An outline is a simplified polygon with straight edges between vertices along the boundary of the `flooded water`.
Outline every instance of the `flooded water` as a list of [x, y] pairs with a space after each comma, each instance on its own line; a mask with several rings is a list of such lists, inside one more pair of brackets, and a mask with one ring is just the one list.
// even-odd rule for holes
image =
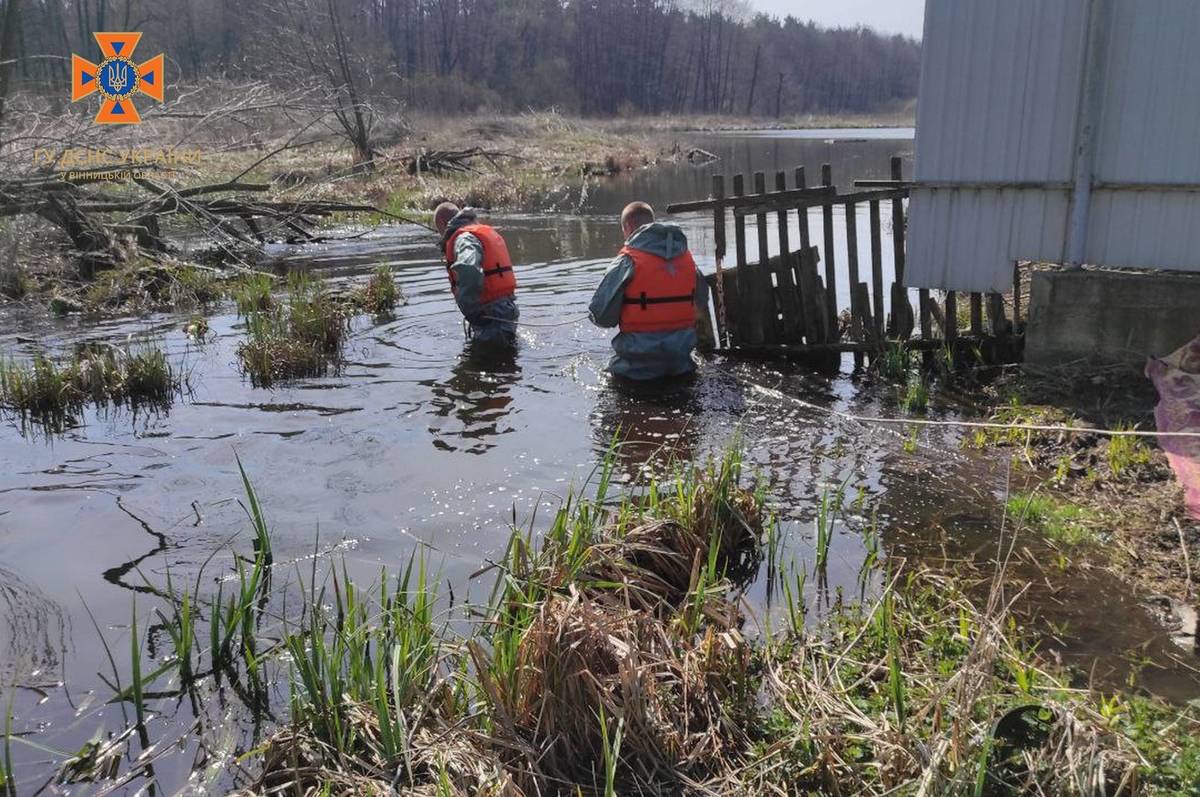
[[[244, 324], [229, 311], [209, 319], [214, 339], [202, 345], [185, 338], [180, 317], [161, 316], [100, 323], [0, 314], [0, 350], [9, 356], [61, 350], [82, 339], [154, 338], [190, 373], [191, 394], [165, 415], [89, 414], [65, 434], [47, 438], [8, 418], [0, 429], [0, 684], [16, 684], [16, 728], [42, 728], [38, 742], [60, 750], [75, 750], [100, 727], [119, 728], [119, 713], [99, 706], [111, 694], [96, 674], [109, 669], [92, 617], [124, 661], [131, 606], [148, 582], [192, 577], [214, 553], [250, 545], [236, 456], [251, 475], [269, 518], [276, 559], [287, 562], [337, 550], [366, 582], [423, 547], [459, 600], [485, 598], [493, 577], [471, 578], [481, 565], [501, 554], [512, 522], [541, 524], [566, 491], [585, 482], [616, 435], [621, 479], [635, 481], [671, 460], [717, 452], [740, 434], [750, 460], [768, 482], [794, 558], [812, 560], [812, 522], [820, 496], [844, 484], [847, 501], [863, 496], [837, 527], [827, 589], [855, 597], [867, 516], [876, 511], [886, 554], [940, 563], [995, 557], [1008, 471], [1001, 458], [966, 451], [952, 428], [923, 431], [912, 440], [899, 428], [847, 421], [839, 413], [884, 417], [898, 413], [895, 390], [853, 373], [850, 360], [832, 377], [713, 357], [693, 382], [630, 394], [604, 377], [610, 334], [583, 321], [588, 299], [621, 241], [615, 215], [626, 201], [640, 197], [658, 205], [707, 195], [711, 174], [808, 167], [810, 183], [824, 161], [847, 187], [854, 177], [886, 177], [890, 155], [911, 156], [911, 131], [775, 132], [691, 137], [686, 140], [723, 157], [710, 167], [670, 166], [588, 186], [579, 214], [495, 215], [518, 266], [523, 327], [516, 356], [500, 361], [470, 356], [431, 236], [406, 225], [382, 227], [349, 241], [274, 250], [274, 267], [313, 269], [336, 281], [359, 278], [379, 262], [393, 264], [408, 301], [389, 323], [356, 322], [346, 365], [338, 374], [268, 390], [255, 388], [237, 371], [236, 349]], [[1123, 654], [1134, 650], [1156, 662], [1141, 672], [1141, 683], [1171, 698], [1200, 695], [1200, 685], [1161, 630], [1119, 584], [1071, 573], [1051, 588], [1018, 556], [1013, 571], [1026, 576], [1043, 613], [1069, 623], [1057, 647], [1068, 661], [1118, 683], [1128, 670]], [[679, 217], [704, 268], [712, 268], [712, 241], [704, 216]], [[31, 783], [45, 754], [21, 748]], [[949, 400], [935, 401], [930, 417], [953, 417], [961, 411]], [[751, 603], [767, 611], [766, 589], [760, 581], [750, 589]]]

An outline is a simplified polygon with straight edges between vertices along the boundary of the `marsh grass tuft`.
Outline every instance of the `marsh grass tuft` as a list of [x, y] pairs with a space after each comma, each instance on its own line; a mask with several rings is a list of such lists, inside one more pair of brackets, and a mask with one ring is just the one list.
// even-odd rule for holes
[[296, 272], [289, 277], [288, 297], [285, 304], [249, 312], [246, 319], [247, 339], [238, 346], [238, 355], [243, 372], [248, 375], [255, 386], [269, 387], [280, 380], [322, 376], [340, 364], [344, 344], [349, 331], [349, 317], [347, 308], [304, 273]]
[[1076, 545], [1095, 540], [1100, 519], [1098, 511], [1040, 492], [1031, 492], [1014, 495], [1008, 499], [1007, 508], [1010, 514], [1052, 540], [1070, 545]]
[[274, 306], [274, 299], [273, 295], [274, 281], [269, 274], [257, 272], [242, 276], [231, 288], [231, 293], [236, 305], [237, 311], [240, 316], [248, 316], [252, 313], [260, 313], [268, 311]]
[[395, 277], [391, 266], [382, 263], [373, 272], [367, 283], [355, 296], [355, 303], [365, 311], [377, 317], [386, 317], [390, 315], [402, 298], [395, 282]]
[[126, 406], [136, 411], [143, 407], [164, 411], [185, 388], [186, 380], [179, 370], [172, 366], [162, 350], [150, 344], [122, 348], [107, 344], [86, 344], [78, 347], [68, 360], [53, 360], [40, 353], [27, 362], [12, 360], [0, 361], [0, 406], [55, 433], [77, 422], [84, 408], [89, 403], [101, 408], [111, 405]]

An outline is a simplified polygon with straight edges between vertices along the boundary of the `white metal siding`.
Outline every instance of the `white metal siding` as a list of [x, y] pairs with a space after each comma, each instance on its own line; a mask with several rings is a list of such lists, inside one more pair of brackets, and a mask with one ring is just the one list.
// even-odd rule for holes
[[[995, 292], [1010, 286], [1014, 260], [1062, 260], [1066, 235], [1075, 133], [1086, 48], [1088, 0], [927, 0], [913, 177], [919, 183], [1050, 183], [1044, 189], [914, 187], [911, 200], [907, 282], [912, 286]], [[1095, 180], [1086, 245], [1086, 261], [1098, 265], [1158, 267], [1200, 271], [1200, 200], [1190, 192], [1111, 190], [1111, 183], [1200, 184], [1200, 33], [1200, 3], [1195, 0], [1113, 0], [1093, 170]]]

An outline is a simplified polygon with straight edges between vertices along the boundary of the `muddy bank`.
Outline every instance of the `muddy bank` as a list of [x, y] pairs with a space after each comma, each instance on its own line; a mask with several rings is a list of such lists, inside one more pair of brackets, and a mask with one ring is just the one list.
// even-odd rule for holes
[[969, 445], [1009, 456], [1018, 486], [1008, 504], [1010, 512], [1077, 560], [1110, 569], [1133, 587], [1168, 627], [1179, 633], [1182, 646], [1200, 645], [1193, 607], [1198, 599], [1196, 562], [1200, 562], [1200, 523], [1187, 514], [1180, 485], [1153, 437], [1108, 436], [1087, 430], [1155, 430], [1154, 408], [1159, 399], [1150, 380], [1121, 368], [1065, 368], [1056, 372], [1013, 372], [981, 391], [978, 398], [989, 420], [1007, 424], [1063, 426], [1080, 431], [977, 430], [970, 435]]

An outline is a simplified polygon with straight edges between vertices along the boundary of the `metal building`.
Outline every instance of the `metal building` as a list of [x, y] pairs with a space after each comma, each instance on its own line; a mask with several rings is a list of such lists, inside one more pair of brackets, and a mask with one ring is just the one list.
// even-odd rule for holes
[[1200, 271], [1200, 0], [927, 0], [910, 213], [907, 282], [910, 286], [996, 293], [1010, 288], [1015, 260]]

